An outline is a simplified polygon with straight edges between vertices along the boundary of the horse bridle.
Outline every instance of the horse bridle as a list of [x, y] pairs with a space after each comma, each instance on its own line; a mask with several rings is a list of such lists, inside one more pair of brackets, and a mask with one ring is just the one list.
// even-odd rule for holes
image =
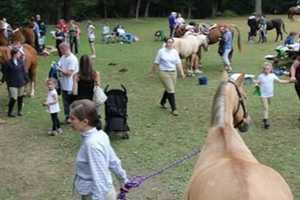
[[233, 115], [234, 117], [239, 112], [240, 108], [241, 107], [243, 111], [243, 119], [238, 122], [238, 123], [233, 126], [236, 128], [238, 128], [242, 123], [243, 125], [244, 120], [248, 117], [248, 112], [247, 112], [243, 97], [242, 96], [242, 95], [238, 87], [235, 82], [229, 80], [228, 83], [229, 83], [233, 84], [235, 88], [238, 95], [239, 100], [238, 101], [238, 106], [236, 110]]

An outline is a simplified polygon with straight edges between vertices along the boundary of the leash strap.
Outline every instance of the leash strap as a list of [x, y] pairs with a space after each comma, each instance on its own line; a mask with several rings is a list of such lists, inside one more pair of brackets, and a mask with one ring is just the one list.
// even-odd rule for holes
[[170, 169], [175, 167], [179, 165], [185, 161], [188, 160], [197, 155], [200, 153], [200, 149], [194, 149], [194, 150], [180, 159], [175, 161], [159, 170], [152, 173], [146, 176], [137, 176], [133, 177], [126, 183], [124, 187], [120, 189], [120, 192], [118, 196], [118, 200], [127, 200], [126, 195], [129, 191], [130, 189], [139, 187], [142, 183], [151, 178], [159, 175]]

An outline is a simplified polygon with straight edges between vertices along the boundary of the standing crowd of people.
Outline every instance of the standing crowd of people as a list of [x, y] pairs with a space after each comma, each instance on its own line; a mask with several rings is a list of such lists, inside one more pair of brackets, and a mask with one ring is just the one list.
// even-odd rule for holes
[[[80, 133], [81, 141], [80, 147], [75, 160], [75, 167], [74, 190], [80, 195], [82, 200], [114, 200], [117, 198], [111, 174], [112, 171], [118, 178], [121, 184], [122, 190], [127, 190], [125, 186], [129, 180], [125, 171], [122, 167], [121, 162], [112, 147], [108, 136], [102, 129], [102, 127], [98, 109], [93, 101], [94, 89], [95, 86], [101, 86], [101, 78], [100, 73], [93, 66], [92, 59], [96, 57], [95, 38], [96, 40], [95, 27], [91, 21], [88, 21], [87, 30], [88, 40], [92, 54], [90, 56], [86, 54], [82, 55], [78, 61], [76, 54], [79, 54], [80, 34], [80, 26], [75, 20], [70, 20], [68, 24], [62, 19], [56, 24], [56, 30], [53, 36], [56, 40], [56, 47], [58, 51], [59, 60], [55, 69], [56, 75], [50, 75], [46, 81], [47, 93], [44, 101], [42, 105], [46, 107], [51, 119], [52, 127], [47, 133], [52, 136], [64, 133], [59, 118], [60, 106], [59, 101], [61, 93], [65, 122], [67, 124], [71, 124], [74, 129]], [[180, 74], [182, 78], [185, 78], [181, 60], [177, 51], [173, 48], [174, 40], [174, 31], [176, 27], [183, 25], [185, 21], [180, 13], [172, 12], [168, 19], [169, 20], [170, 36], [166, 41], [166, 45], [158, 51], [151, 69], [151, 77], [157, 71], [160, 80], [163, 86], [163, 91], [161, 99], [159, 103], [162, 109], [167, 109], [166, 104], [168, 100], [171, 110], [171, 114], [175, 116], [179, 115], [176, 102], [175, 93], [177, 74]], [[7, 83], [8, 94], [9, 98], [7, 117], [23, 116], [22, 112], [24, 95], [24, 88], [29, 78], [24, 65], [24, 54], [20, 48], [11, 48], [11, 58], [4, 68], [4, 75], [2, 81]], [[291, 68], [291, 76], [290, 80], [282, 80], [272, 73], [272, 65], [268, 63], [264, 65], [262, 73], [257, 76], [256, 84], [260, 87], [263, 110], [263, 124], [266, 129], [270, 128], [269, 115], [269, 107], [271, 99], [274, 94], [274, 81], [281, 83], [295, 83], [295, 88], [300, 100], [300, 55], [294, 62]], [[228, 73], [232, 71], [230, 59], [232, 50], [232, 33], [228, 27], [224, 26], [219, 28], [222, 33], [219, 44], [219, 53], [224, 61], [225, 69]], [[40, 14], [35, 16], [37, 17], [33, 21], [33, 28], [36, 38], [36, 47], [38, 52], [42, 52], [45, 47], [46, 24], [41, 20]], [[115, 33], [121, 35], [125, 34], [125, 30], [118, 26]], [[289, 44], [295, 35], [291, 33], [289, 40], [285, 42]], [[14, 112], [15, 103], [17, 103], [17, 113]], [[9, 26], [7, 25], [7, 34], [9, 34]], [[57, 89], [59, 85], [60, 90]]]

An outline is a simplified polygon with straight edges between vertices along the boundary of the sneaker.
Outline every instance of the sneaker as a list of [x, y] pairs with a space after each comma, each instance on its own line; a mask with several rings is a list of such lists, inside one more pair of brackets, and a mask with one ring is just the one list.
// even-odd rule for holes
[[171, 113], [172, 115], [176, 116], [180, 115], [179, 114], [177, 110], [173, 110]]
[[264, 129], [269, 129], [270, 128], [270, 124], [268, 120], [267, 119], [263, 119], [263, 125]]
[[58, 129], [57, 130], [58, 135], [59, 134], [63, 134], [63, 130], [60, 128]]
[[57, 135], [57, 132], [54, 130], [49, 130], [48, 133], [49, 136], [53, 136]]
[[192, 76], [193, 72], [192, 70], [187, 70], [187, 76]]
[[22, 112], [18, 112], [17, 116], [18, 115], [19, 116], [23, 116], [23, 113]]

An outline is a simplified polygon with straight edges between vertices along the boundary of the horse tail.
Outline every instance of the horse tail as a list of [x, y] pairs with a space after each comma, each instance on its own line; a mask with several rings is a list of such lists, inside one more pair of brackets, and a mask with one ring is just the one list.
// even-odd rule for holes
[[238, 48], [241, 53], [242, 48], [241, 41], [241, 36], [239, 28], [234, 24], [230, 24], [233, 25], [231, 26], [235, 28], [238, 34], [237, 41]]
[[285, 24], [283, 20], [282, 21], [282, 25], [283, 31], [287, 34], [285, 27]]

